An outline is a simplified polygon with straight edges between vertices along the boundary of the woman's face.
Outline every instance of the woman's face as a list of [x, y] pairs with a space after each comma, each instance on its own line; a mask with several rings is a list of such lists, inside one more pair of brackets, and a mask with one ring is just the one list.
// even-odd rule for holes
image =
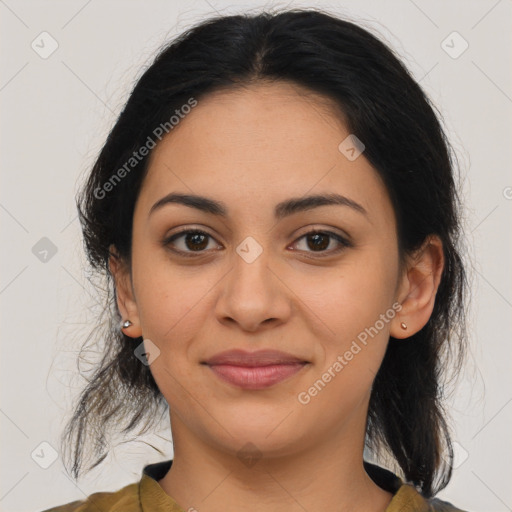
[[[219, 92], [207, 96], [155, 147], [134, 213], [131, 278], [136, 315], [148, 352], [160, 351], [149, 367], [169, 405], [174, 436], [190, 435], [233, 455], [248, 443], [267, 456], [285, 455], [329, 439], [337, 443], [343, 438], [362, 446], [370, 389], [385, 352], [391, 329], [396, 329], [400, 279], [395, 214], [383, 183], [362, 153], [359, 157], [334, 109], [317, 96], [291, 84], [257, 84], [244, 89]], [[287, 353], [306, 364], [276, 366], [274, 370], [293, 370], [281, 381], [249, 380], [259, 371], [203, 364], [217, 354], [234, 349], [251, 352], [269, 349]], [[169, 194], [193, 195], [222, 206], [223, 214], [172, 200], [151, 208]], [[339, 203], [319, 205], [308, 196], [341, 196]], [[246, 385], [221, 378], [231, 372], [237, 379], [245, 371]], [[201, 231], [197, 234], [172, 236], [185, 229]]]

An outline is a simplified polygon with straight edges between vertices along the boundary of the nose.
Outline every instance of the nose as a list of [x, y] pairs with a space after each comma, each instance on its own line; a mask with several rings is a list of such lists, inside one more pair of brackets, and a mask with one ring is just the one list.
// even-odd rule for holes
[[267, 255], [268, 251], [264, 251], [252, 263], [235, 254], [232, 270], [227, 273], [216, 304], [216, 314], [219, 321], [225, 324], [236, 324], [242, 329], [249, 332], [255, 332], [264, 328], [271, 328], [284, 323], [289, 319], [292, 310], [291, 301], [292, 292], [287, 287], [282, 276], [279, 276], [278, 265], [272, 263]]

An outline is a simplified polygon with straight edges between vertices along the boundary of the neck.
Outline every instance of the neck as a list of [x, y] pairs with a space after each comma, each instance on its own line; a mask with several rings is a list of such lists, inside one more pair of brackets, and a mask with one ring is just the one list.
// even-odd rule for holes
[[216, 449], [194, 437], [177, 418], [172, 418], [172, 429], [175, 449], [172, 467], [159, 483], [165, 492], [173, 498], [183, 510], [204, 510], [210, 512], [232, 512], [243, 510], [250, 512], [269, 512], [319, 510], [326, 512], [384, 512], [393, 495], [377, 486], [366, 473], [363, 466], [363, 443], [356, 443], [344, 437], [332, 439], [330, 443], [318, 444], [286, 456], [268, 457], [263, 454], [257, 455], [251, 460]]

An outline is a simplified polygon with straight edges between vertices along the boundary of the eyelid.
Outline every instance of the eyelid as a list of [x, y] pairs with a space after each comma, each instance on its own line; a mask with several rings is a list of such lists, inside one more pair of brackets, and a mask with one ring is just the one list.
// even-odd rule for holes
[[334, 237], [338, 237], [348, 244], [353, 244], [352, 239], [349, 234], [339, 228], [329, 227], [324, 227], [317, 225], [310, 225], [303, 228], [305, 230], [299, 230], [299, 234], [295, 236], [297, 236], [296, 240], [310, 234], [320, 233], [325, 234], [331, 235]]
[[335, 256], [344, 250], [354, 246], [349, 236], [340, 234], [329, 229], [316, 228], [312, 228], [307, 231], [296, 238], [292, 245], [294, 245], [309, 235], [320, 234], [327, 236], [330, 238], [335, 240], [338, 244], [338, 248], [321, 251], [306, 251], [296, 250], [307, 257], [314, 259], [328, 258], [329, 257]]

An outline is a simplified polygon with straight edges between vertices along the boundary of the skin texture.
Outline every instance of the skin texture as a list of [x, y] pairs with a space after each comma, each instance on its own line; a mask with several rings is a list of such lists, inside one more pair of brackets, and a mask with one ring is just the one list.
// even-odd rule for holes
[[[441, 241], [432, 237], [400, 267], [394, 211], [382, 180], [363, 155], [350, 162], [337, 148], [349, 134], [337, 111], [326, 99], [288, 83], [258, 83], [239, 89], [216, 92], [201, 99], [191, 113], [154, 149], [134, 213], [131, 269], [114, 256], [110, 260], [121, 316], [133, 323], [124, 334], [149, 340], [161, 351], [149, 367], [169, 405], [174, 447], [173, 467], [159, 483], [185, 511], [191, 506], [200, 511], [304, 511], [384, 511], [392, 496], [373, 483], [362, 468], [365, 424], [372, 383], [384, 355], [389, 337], [406, 338], [423, 327], [431, 314], [443, 264]], [[309, 362], [300, 372], [286, 380], [263, 390], [243, 390], [221, 380], [201, 361], [233, 347], [252, 351], [269, 348], [288, 352]], [[374, 326], [381, 315], [393, 310], [393, 304], [401, 304], [401, 310], [305, 405], [297, 401], [298, 394], [308, 390], [367, 327]], [[362, 205], [366, 215], [348, 206], [332, 205], [301, 211], [277, 221], [273, 216], [276, 203], [305, 195], [338, 193]], [[225, 219], [179, 204], [168, 204], [149, 215], [152, 205], [170, 192], [202, 195], [226, 204], [228, 215]], [[162, 241], [186, 226], [208, 234], [200, 252], [192, 250], [200, 244], [182, 237], [166, 247]], [[340, 245], [335, 238], [323, 238], [320, 251], [305, 235], [313, 229], [334, 232], [350, 240], [351, 246]], [[251, 264], [238, 255], [236, 248], [250, 235], [263, 251]], [[257, 456], [253, 466], [243, 462], [239, 451], [248, 443]], [[193, 257], [179, 256], [170, 247], [187, 251]]]

